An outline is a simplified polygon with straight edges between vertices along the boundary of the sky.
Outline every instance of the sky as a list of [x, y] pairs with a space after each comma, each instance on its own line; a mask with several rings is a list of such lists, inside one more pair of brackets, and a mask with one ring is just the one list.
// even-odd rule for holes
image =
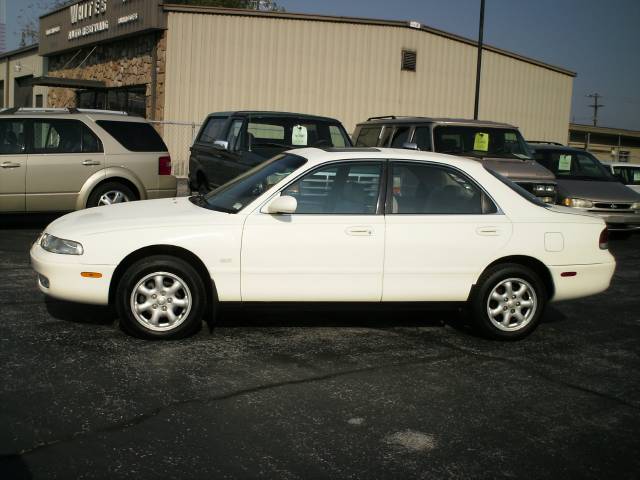
[[[591, 124], [593, 110], [587, 106], [593, 102], [586, 94], [599, 93], [605, 106], [598, 112], [598, 125], [640, 130], [640, 4], [640, 0], [486, 0], [484, 36], [485, 43], [576, 72], [573, 94], [571, 122]], [[480, 0], [277, 0], [278, 4], [292, 12], [402, 20], [415, 20], [432, 27], [477, 40]], [[17, 23], [20, 7], [28, 0], [7, 0], [7, 46], [10, 50], [18, 46], [19, 39]]]

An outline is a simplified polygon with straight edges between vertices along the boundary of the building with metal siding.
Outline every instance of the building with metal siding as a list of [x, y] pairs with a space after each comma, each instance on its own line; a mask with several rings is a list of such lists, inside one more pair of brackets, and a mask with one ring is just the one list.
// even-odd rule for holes
[[[93, 96], [89, 87], [77, 92], [50, 87], [49, 100], [50, 106], [72, 106], [89, 98], [100, 108], [112, 108], [111, 99], [130, 98], [147, 105], [136, 110], [157, 121], [172, 122], [161, 127], [179, 174], [186, 174], [188, 147], [198, 123], [210, 112], [230, 110], [285, 110], [336, 117], [351, 131], [357, 122], [374, 115], [409, 115], [472, 118], [474, 103], [477, 45], [474, 41], [411, 22], [407, 22], [161, 4], [160, 0], [147, 1], [133, 0], [117, 5], [109, 3], [106, 11], [75, 23], [69, 21], [69, 5], [41, 18], [41, 54], [48, 57], [49, 70], [42, 84], [52, 86], [51, 77], [103, 83]], [[508, 122], [519, 126], [527, 138], [567, 142], [574, 72], [489, 46], [484, 47], [479, 117], [483, 119]], [[411, 61], [402, 68], [403, 50], [415, 55], [415, 69]], [[101, 30], [92, 34], [92, 25], [99, 25]], [[121, 25], [122, 18], [134, 20]], [[88, 35], [76, 37], [78, 31]]]
[[602, 161], [613, 162], [619, 162], [640, 163], [640, 131], [587, 125], [575, 124], [571, 123], [569, 127], [569, 145], [574, 147], [587, 149]]
[[31, 82], [33, 78], [41, 76], [45, 67], [42, 57], [38, 55], [38, 44], [0, 54], [0, 107], [25, 107], [46, 106], [47, 88], [42, 86], [33, 86]]

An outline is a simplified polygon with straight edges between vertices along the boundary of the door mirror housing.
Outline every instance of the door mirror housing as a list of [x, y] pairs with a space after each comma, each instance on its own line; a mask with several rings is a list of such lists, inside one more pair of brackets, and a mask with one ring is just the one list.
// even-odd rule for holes
[[416, 143], [410, 142], [406, 142], [402, 144], [402, 148], [405, 149], [415, 150], [419, 150], [418, 146]]
[[273, 200], [267, 207], [267, 213], [272, 214], [292, 214], [296, 212], [297, 206], [297, 201], [294, 197], [286, 195], [282, 195]]
[[216, 148], [224, 150], [228, 150], [229, 144], [227, 141], [221, 140], [215, 140], [213, 144], [214, 148]]

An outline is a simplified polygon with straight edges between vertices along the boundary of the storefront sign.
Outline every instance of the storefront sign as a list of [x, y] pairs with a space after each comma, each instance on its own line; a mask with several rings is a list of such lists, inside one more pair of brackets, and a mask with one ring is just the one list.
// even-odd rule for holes
[[39, 54], [46, 56], [102, 42], [149, 31], [162, 29], [166, 28], [166, 16], [162, 9], [163, 0], [82, 0], [56, 10], [40, 18], [40, 35]]

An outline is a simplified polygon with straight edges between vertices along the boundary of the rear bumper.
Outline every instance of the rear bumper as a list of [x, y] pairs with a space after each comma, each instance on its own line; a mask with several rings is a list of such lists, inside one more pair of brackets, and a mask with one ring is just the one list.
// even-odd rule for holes
[[[554, 285], [555, 291], [552, 301], [560, 301], [584, 297], [600, 293], [608, 289], [615, 270], [615, 261], [607, 263], [584, 265], [552, 266], [548, 267], [550, 271]], [[575, 276], [562, 276], [562, 272], [575, 272]]]
[[[89, 265], [80, 263], [80, 256], [61, 255], [48, 252], [37, 244], [33, 244], [30, 254], [32, 267], [38, 274], [38, 287], [44, 293], [52, 297], [63, 300], [100, 305], [108, 305], [109, 289], [115, 266], [103, 265]], [[102, 274], [102, 278], [88, 278], [81, 276], [81, 272], [98, 272]]]

